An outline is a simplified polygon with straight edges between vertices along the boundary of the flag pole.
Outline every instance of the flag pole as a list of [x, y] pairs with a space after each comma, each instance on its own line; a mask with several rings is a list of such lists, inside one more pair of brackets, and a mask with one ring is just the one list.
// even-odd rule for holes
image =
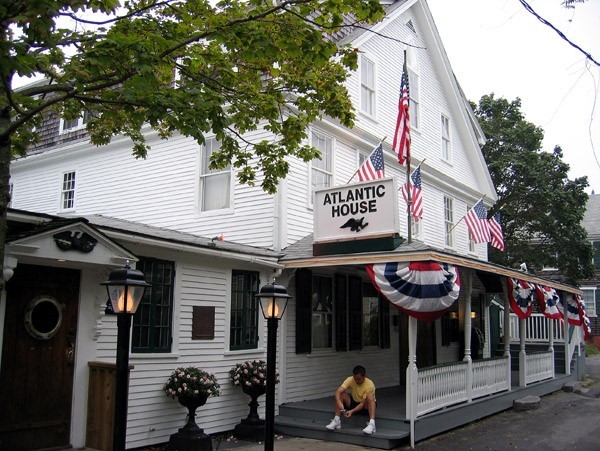
[[[406, 171], [407, 200], [407, 242], [409, 245], [412, 241], [411, 211], [412, 202], [411, 183], [410, 177], [411, 159], [411, 154], [412, 153], [408, 152], [407, 157], [406, 164], [407, 162]], [[408, 78], [407, 65], [407, 52], [408, 51], [404, 50], [403, 72]], [[407, 97], [407, 103], [409, 104], [410, 100]], [[406, 115], [410, 114], [407, 110]], [[408, 85], [408, 79], [407, 81], [407, 87]]]
[[[467, 215], [463, 215], [463, 217], [456, 223], [454, 225], [448, 232], [449, 233], [451, 233], [454, 229], [466, 216]], [[482, 195], [480, 199], [473, 205], [475, 205], [481, 201], [485, 198], [485, 195]]]
[[[385, 135], [381, 140], [378, 145], [374, 148], [367, 158], [369, 158], [378, 147], [383, 144], [387, 137], [387, 135]], [[349, 184], [358, 173], [361, 167], [360, 165], [356, 171], [355, 171], [346, 184]]]

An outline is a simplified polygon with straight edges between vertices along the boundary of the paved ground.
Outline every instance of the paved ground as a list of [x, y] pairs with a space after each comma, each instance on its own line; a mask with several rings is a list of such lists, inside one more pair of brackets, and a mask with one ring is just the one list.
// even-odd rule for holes
[[[589, 377], [583, 384], [590, 389], [584, 394], [558, 392], [541, 398], [540, 409], [522, 412], [518, 412], [512, 409], [440, 435], [417, 443], [415, 449], [424, 451], [469, 450], [503, 451], [514, 450], [526, 450], [563, 451], [567, 450], [594, 451], [600, 450], [600, 381], [600, 355], [587, 358], [586, 363], [587, 372]], [[301, 450], [314, 451], [324, 450], [335, 451], [358, 451], [372, 448], [336, 443], [290, 437], [277, 437], [274, 449], [284, 451], [297, 451]], [[261, 451], [265, 446], [261, 443], [242, 442], [226, 437], [214, 442], [213, 451], [232, 449], [243, 451]], [[408, 445], [396, 449], [409, 449]]]

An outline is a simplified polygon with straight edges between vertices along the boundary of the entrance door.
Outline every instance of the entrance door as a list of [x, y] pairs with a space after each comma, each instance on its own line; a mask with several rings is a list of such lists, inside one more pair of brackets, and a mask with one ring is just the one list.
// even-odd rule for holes
[[75, 345], [80, 273], [76, 270], [19, 264], [13, 277], [7, 285], [6, 307], [2, 359], [0, 373], [0, 451], [14, 451], [69, 446]]

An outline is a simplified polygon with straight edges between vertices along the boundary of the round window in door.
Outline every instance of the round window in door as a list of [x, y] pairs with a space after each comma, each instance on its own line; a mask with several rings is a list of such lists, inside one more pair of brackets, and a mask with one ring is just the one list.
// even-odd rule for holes
[[35, 298], [28, 302], [25, 308], [24, 320], [24, 324], [27, 331], [32, 337], [41, 340], [48, 340], [58, 332], [63, 321], [63, 313], [65, 309], [65, 305], [61, 303], [52, 297], [43, 295]]

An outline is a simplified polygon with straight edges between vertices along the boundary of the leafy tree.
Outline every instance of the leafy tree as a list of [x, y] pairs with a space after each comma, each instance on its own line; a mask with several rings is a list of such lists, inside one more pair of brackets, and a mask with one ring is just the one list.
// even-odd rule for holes
[[[13, 0], [0, 3], [0, 247], [4, 244], [10, 159], [16, 155], [22, 155], [37, 138], [35, 131], [47, 111], [53, 110], [67, 119], [76, 119], [84, 110], [93, 115], [87, 126], [93, 145], [107, 144], [114, 135], [124, 135], [132, 139], [134, 156], [143, 157], [149, 152], [142, 128], [147, 124], [165, 139], [177, 131], [203, 144], [206, 133], [214, 132], [221, 143], [221, 150], [212, 156], [211, 167], [235, 166], [241, 182], [252, 184], [259, 181], [266, 191], [273, 193], [289, 168], [285, 156], [294, 156], [308, 161], [319, 155], [317, 150], [304, 144], [308, 124], [324, 115], [338, 119], [344, 126], [352, 126], [354, 115], [348, 93], [343, 84], [350, 70], [357, 67], [357, 50], [346, 46], [339, 46], [332, 36], [355, 24], [348, 23], [349, 16], [358, 23], [375, 22], [384, 16], [379, 0], [222, 0], [217, 3], [209, 0], [126, 0], [122, 6], [118, 0]], [[13, 84], [15, 76], [27, 77], [42, 76], [45, 81], [16, 90]], [[260, 127], [272, 132], [273, 139], [252, 142], [247, 139], [248, 133]]]
[[557, 146], [552, 153], [541, 151], [544, 130], [525, 120], [520, 110], [521, 102], [519, 98], [511, 102], [503, 98], [496, 98], [491, 94], [482, 96], [478, 105], [472, 105], [487, 139], [483, 152], [499, 198], [489, 215], [501, 211], [506, 250], [502, 252], [492, 248], [490, 252], [490, 261], [513, 267], [525, 261], [530, 269], [539, 269], [545, 265], [558, 268], [567, 282], [576, 285], [578, 280], [593, 275], [592, 250], [585, 231], [581, 224], [585, 211], [588, 196], [584, 190], [588, 185], [587, 176], [570, 181], [568, 177], [569, 166], [564, 162], [561, 148]]

